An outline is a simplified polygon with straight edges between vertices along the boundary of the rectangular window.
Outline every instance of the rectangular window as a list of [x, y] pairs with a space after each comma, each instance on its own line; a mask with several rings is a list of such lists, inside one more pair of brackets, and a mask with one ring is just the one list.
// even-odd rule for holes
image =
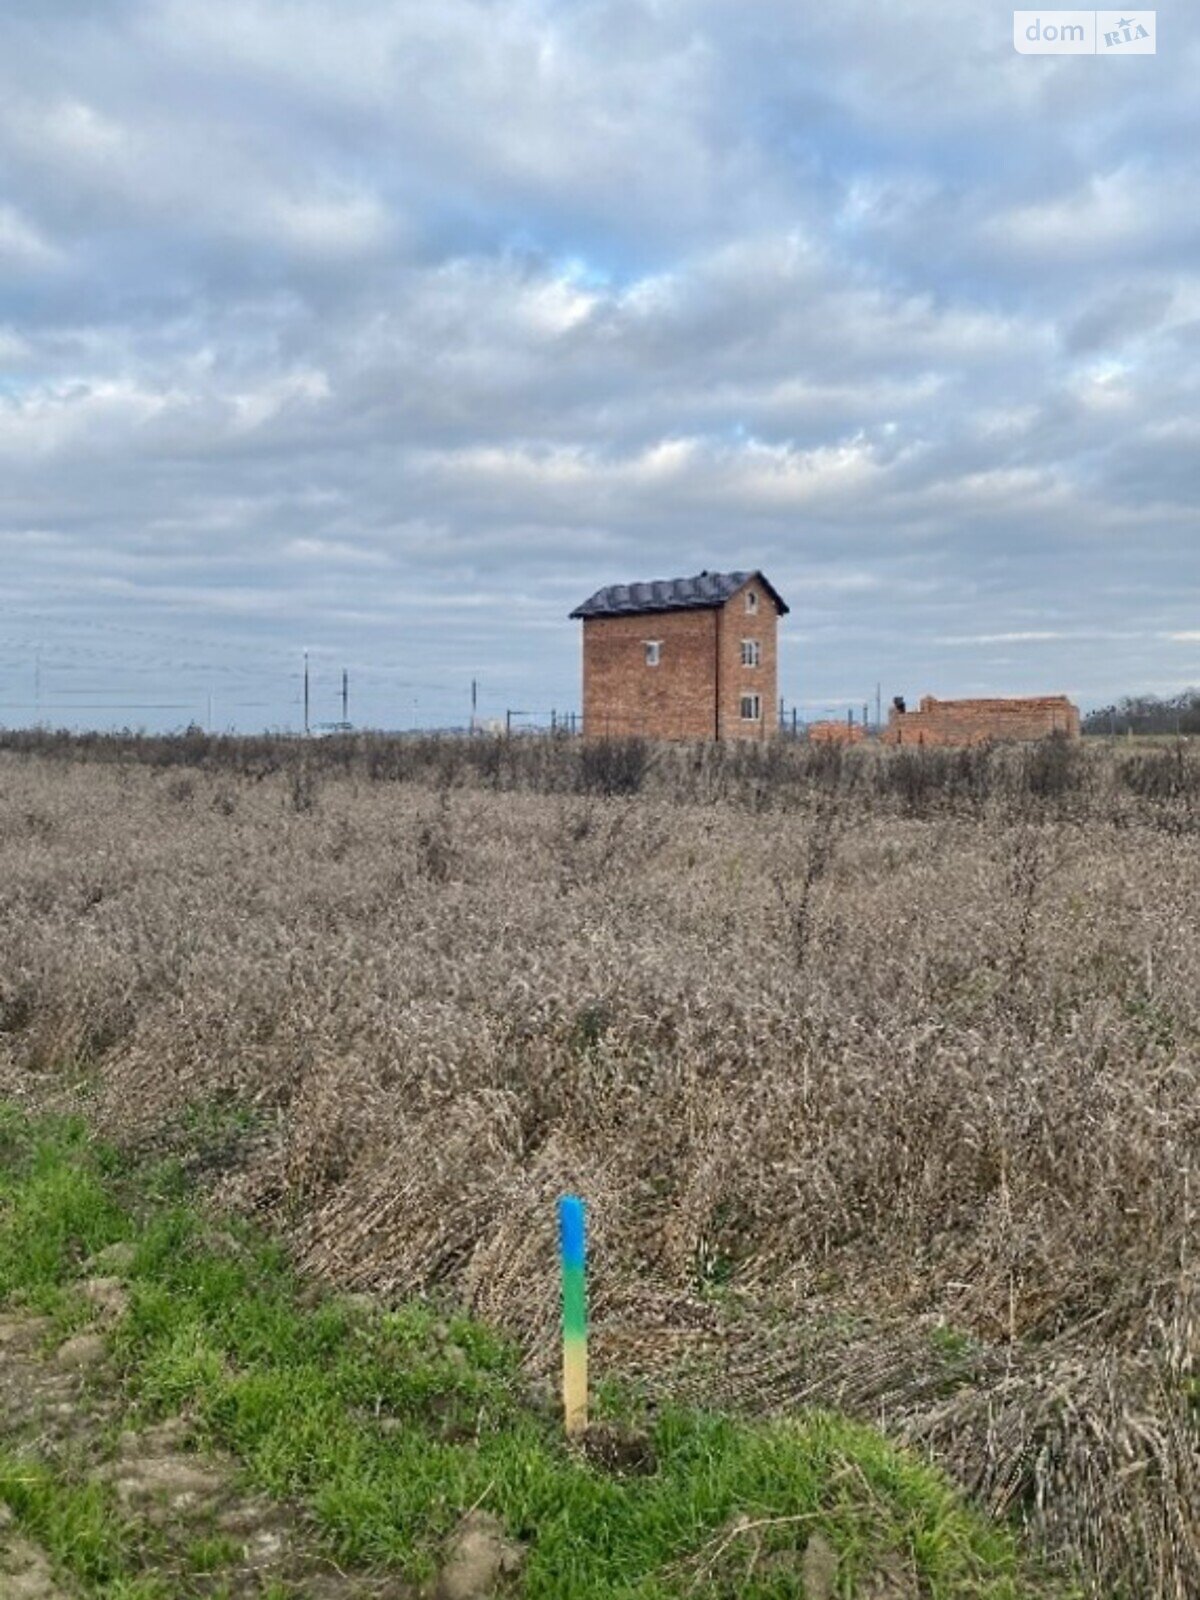
[[661, 654], [661, 641], [645, 641], [645, 662], [647, 666], [656, 666], [660, 664]]
[[740, 704], [740, 715], [742, 720], [757, 721], [761, 719], [761, 697], [756, 694], [741, 695]]
[[744, 667], [758, 667], [761, 663], [761, 650], [760, 641], [753, 639], [742, 639], [741, 644], [741, 662]]
[[752, 614], [756, 613], [758, 608], [758, 596], [756, 591], [750, 590], [746, 592], [745, 601], [745, 609], [747, 613]]

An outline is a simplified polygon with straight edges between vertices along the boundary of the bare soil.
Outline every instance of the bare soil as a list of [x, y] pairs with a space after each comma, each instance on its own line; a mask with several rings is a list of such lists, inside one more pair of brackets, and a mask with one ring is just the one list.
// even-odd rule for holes
[[[234, 1460], [213, 1452], [198, 1453], [187, 1418], [174, 1418], [150, 1427], [120, 1430], [121, 1398], [103, 1334], [87, 1331], [56, 1344], [49, 1318], [10, 1312], [0, 1316], [0, 1445], [31, 1462], [70, 1472], [72, 1482], [102, 1484], [114, 1493], [114, 1513], [129, 1525], [131, 1547], [146, 1551], [146, 1571], [171, 1579], [171, 1592], [182, 1597], [218, 1595], [255, 1596], [275, 1590], [294, 1600], [407, 1600], [417, 1592], [395, 1577], [343, 1573], [327, 1556], [301, 1510], [247, 1491]], [[0, 1506], [0, 1591], [7, 1600], [71, 1600], [88, 1591], [61, 1576], [49, 1553], [27, 1535], [9, 1509]], [[189, 1549], [204, 1539], [223, 1542], [231, 1555], [212, 1573], [188, 1571]], [[109, 1283], [108, 1305], [120, 1304]]]

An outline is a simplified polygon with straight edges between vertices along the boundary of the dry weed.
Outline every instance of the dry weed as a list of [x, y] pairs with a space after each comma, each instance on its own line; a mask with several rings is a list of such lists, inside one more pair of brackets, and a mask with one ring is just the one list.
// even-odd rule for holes
[[232, 1185], [242, 1200], [273, 1211], [314, 1270], [388, 1294], [443, 1289], [514, 1331], [539, 1366], [552, 1359], [555, 1319], [552, 1197], [566, 1186], [588, 1193], [595, 1214], [598, 1359], [718, 1399], [769, 1409], [815, 1400], [842, 1404], [927, 1444], [993, 1508], [1022, 1515], [1051, 1549], [1083, 1561], [1101, 1589], [1173, 1600], [1198, 1592], [1196, 1167], [1200, 1136], [1200, 789], [1173, 753], [1161, 771], [1121, 752], [938, 752], [938, 760], [675, 750], [575, 771], [570, 746], [416, 751], [364, 743], [301, 769], [268, 741], [219, 760], [200, 735], [187, 758], [107, 746], [0, 754], [0, 1075], [10, 1093], [89, 1097], [93, 1113], [122, 1138], [154, 1138], [188, 1107], [236, 1101], [264, 1123]]

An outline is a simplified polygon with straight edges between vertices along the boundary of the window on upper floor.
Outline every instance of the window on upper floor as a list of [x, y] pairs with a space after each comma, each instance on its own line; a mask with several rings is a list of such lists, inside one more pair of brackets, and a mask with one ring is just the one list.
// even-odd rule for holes
[[757, 592], [751, 589], [746, 592], [745, 599], [745, 609], [748, 614], [755, 614], [758, 610], [758, 596]]
[[755, 639], [742, 639], [741, 644], [741, 664], [745, 667], [757, 667], [761, 665], [761, 646], [759, 641]]
[[753, 721], [761, 721], [761, 697], [757, 694], [747, 694], [740, 697], [740, 715], [742, 720]]
[[661, 658], [661, 641], [649, 640], [644, 642], [645, 656], [645, 665], [653, 667], [659, 665]]

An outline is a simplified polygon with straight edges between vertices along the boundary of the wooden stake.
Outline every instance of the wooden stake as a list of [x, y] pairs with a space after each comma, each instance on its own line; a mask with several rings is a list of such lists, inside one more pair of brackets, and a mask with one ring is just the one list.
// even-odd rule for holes
[[586, 1431], [588, 1423], [588, 1375], [585, 1202], [577, 1196], [561, 1197], [558, 1204], [562, 1277], [563, 1395], [565, 1427], [569, 1437]]

